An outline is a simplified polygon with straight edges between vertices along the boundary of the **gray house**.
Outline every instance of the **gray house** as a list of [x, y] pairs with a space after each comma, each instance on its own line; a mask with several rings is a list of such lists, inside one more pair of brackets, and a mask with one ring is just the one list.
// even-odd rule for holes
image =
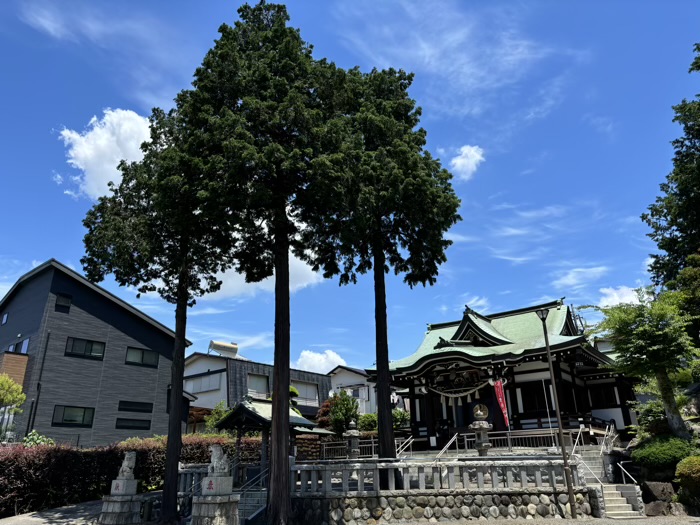
[[[274, 366], [251, 361], [239, 355], [237, 351], [226, 355], [195, 352], [185, 359], [185, 369], [184, 388], [197, 396], [193, 412], [197, 409], [211, 409], [220, 401], [224, 401], [231, 408], [248, 396], [259, 401], [269, 399], [272, 393]], [[298, 409], [305, 418], [314, 420], [321, 404], [326, 400], [332, 387], [330, 376], [301, 370], [290, 369], [290, 384], [300, 392], [296, 400]], [[204, 426], [198, 418], [191, 419], [188, 431], [200, 431]]]
[[58, 442], [84, 446], [104, 445], [132, 437], [167, 433], [169, 389], [174, 332], [59, 262], [52, 259], [22, 276], [0, 302], [0, 372], [7, 372], [22, 385], [27, 398], [22, 411], [14, 420], [16, 434], [20, 437], [33, 430], [53, 438]]

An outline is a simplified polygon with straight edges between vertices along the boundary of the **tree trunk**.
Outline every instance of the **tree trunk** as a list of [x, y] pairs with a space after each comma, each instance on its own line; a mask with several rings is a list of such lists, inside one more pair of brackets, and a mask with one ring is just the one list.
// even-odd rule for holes
[[376, 354], [377, 386], [377, 403], [379, 454], [379, 458], [396, 458], [391, 401], [390, 381], [387, 326], [385, 274], [385, 255], [381, 247], [375, 247], [373, 251], [373, 263], [375, 310], [375, 332]]
[[183, 267], [180, 273], [177, 293], [175, 329], [175, 338], [172, 358], [168, 432], [161, 523], [166, 524], [179, 524], [180, 522], [177, 510], [177, 488], [178, 466], [182, 444], [182, 405], [183, 391], [184, 359], [186, 340], [187, 306], [189, 297], [187, 268]]
[[289, 281], [289, 228], [285, 205], [277, 207], [274, 225], [275, 313], [275, 344], [272, 411], [272, 421], [267, 518], [266, 522], [276, 525], [287, 525], [291, 508], [289, 464], [289, 397], [290, 375], [290, 304]]
[[690, 439], [690, 434], [680, 414], [676, 403], [672, 385], [668, 373], [665, 369], [658, 369], [655, 375], [666, 416], [668, 424], [673, 434], [678, 437], [684, 439]]

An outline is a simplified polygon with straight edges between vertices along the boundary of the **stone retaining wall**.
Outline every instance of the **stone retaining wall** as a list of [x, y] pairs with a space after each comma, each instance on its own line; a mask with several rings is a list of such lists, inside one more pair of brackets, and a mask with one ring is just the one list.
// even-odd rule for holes
[[[469, 520], [484, 518], [497, 519], [571, 518], [567, 492], [553, 492], [540, 489], [527, 490], [490, 492], [486, 491], [440, 490], [422, 494], [412, 490], [410, 494], [403, 491], [381, 491], [379, 495], [344, 495], [336, 493], [323, 496], [316, 495], [307, 497], [293, 496], [291, 525], [374, 525], [380, 523], [412, 523], [418, 521], [447, 521], [463, 523]], [[592, 516], [592, 509], [586, 489], [576, 489], [576, 508], [579, 516]]]

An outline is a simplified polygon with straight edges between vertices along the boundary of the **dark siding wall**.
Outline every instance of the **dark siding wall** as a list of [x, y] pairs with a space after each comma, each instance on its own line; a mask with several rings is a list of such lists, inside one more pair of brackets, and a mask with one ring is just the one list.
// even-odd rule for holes
[[[60, 272], [56, 271], [48, 294], [46, 330], [49, 335], [41, 381], [41, 390], [33, 427], [40, 433], [51, 436], [58, 441], [76, 443], [85, 446], [103, 445], [130, 437], [167, 433], [166, 397], [170, 376], [172, 339], [158, 329], [139, 319], [112, 302]], [[52, 419], [55, 405], [95, 407], [95, 414], [92, 428], [52, 427]], [[68, 336], [106, 342], [103, 361], [66, 356], [65, 352]], [[158, 351], [160, 355], [158, 369], [124, 364], [128, 346]], [[117, 430], [115, 426], [117, 417], [151, 420], [151, 430]], [[122, 412], [117, 410], [120, 400], [154, 403], [153, 414]], [[68, 312], [55, 308], [57, 293], [72, 295], [72, 303]], [[37, 376], [35, 372], [32, 385], [32, 397], [36, 397]]]
[[[248, 386], [247, 384], [248, 374], [268, 375], [270, 388], [272, 390], [274, 367], [270, 365], [233, 359], [228, 359], [229, 403], [229, 407], [240, 401], [247, 394]], [[291, 380], [315, 383], [318, 385], [319, 404], [323, 403], [331, 389], [331, 380], [329, 376], [325, 375], [292, 369], [290, 373]], [[300, 407], [303, 409], [308, 409], [308, 407]]]

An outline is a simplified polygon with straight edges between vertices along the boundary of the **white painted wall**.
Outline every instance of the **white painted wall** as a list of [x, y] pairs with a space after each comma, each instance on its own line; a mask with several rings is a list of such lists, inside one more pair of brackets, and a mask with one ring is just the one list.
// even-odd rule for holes
[[[624, 430], [624, 421], [622, 411], [620, 408], [608, 408], [606, 409], [593, 409], [591, 412], [593, 416], [601, 419], [607, 421], [614, 419], [615, 421], [617, 431]], [[637, 422], [634, 420], [633, 424]], [[636, 417], [632, 419], [636, 419]]]
[[[214, 408], [215, 405], [222, 400], [226, 402], [227, 398], [227, 373], [223, 371], [220, 375], [219, 389], [202, 392], [191, 391], [191, 383], [186, 379], [184, 382], [184, 389], [198, 397], [198, 399], [192, 403], [192, 406], [207, 408]], [[214, 355], [200, 355], [186, 362], [184, 375], [187, 376], [206, 372], [211, 370], [226, 369], [227, 359]]]
[[[368, 383], [366, 379], [363, 375], [342, 368], [337, 370], [331, 377], [331, 381], [332, 389], [337, 392], [343, 389], [350, 389], [359, 387], [365, 392], [358, 400], [360, 414], [376, 413], [376, 392], [374, 383]], [[325, 399], [329, 393], [325, 392], [320, 395]]]

